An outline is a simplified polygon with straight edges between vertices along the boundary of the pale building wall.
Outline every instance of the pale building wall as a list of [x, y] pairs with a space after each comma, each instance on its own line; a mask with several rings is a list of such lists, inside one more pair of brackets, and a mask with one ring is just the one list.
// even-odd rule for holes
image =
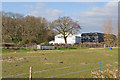
[[55, 43], [61, 44], [59, 43], [65, 43], [64, 38], [59, 36], [55, 36]]
[[[69, 44], [80, 43], [81, 41], [81, 34], [76, 34], [72, 35], [69, 35], [67, 38], [67, 43]], [[54, 43], [61, 44], [65, 44], [65, 42], [63, 36], [60, 34], [55, 36], [55, 40], [53, 41], [48, 42], [51, 44], [51, 43], [56, 44]]]

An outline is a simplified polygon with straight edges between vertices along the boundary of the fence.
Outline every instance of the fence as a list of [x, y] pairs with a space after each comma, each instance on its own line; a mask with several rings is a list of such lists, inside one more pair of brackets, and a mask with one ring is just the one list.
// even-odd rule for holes
[[[54, 46], [57, 48], [72, 47], [79, 47], [92, 48], [102, 48], [100, 47], [104, 48], [102, 47], [108, 47], [108, 45], [106, 45], [103, 43], [77, 43], [75, 44], [55, 44]], [[115, 46], [110, 46], [113, 47], [117, 47], [117, 45], [113, 45]]]
[[[3, 45], [3, 48], [7, 49], [5, 48], [9, 49], [18, 50], [22, 48], [26, 48], [37, 49], [35, 48], [40, 49], [49, 49], [62, 48], [67, 48], [74, 47], [74, 48], [78, 47], [91, 48], [104, 48], [109, 46], [102, 43], [77, 43], [75, 44], [54, 44], [53, 46], [39, 45], [35, 45], [27, 47], [11, 47], [7, 48], [9, 47], [4, 47]], [[113, 47], [117, 47], [117, 45], [113, 45], [115, 46], [110, 46]]]
[[77, 44], [72, 44], [74, 45], [70, 44], [65, 45], [67, 44], [55, 44], [56, 49], [57, 48], [59, 48], [63, 47], [61, 48], [66, 47], [79, 47], [92, 48], [104, 47], [104, 44], [98, 43], [81, 43]]
[[[117, 67], [115, 68], [119, 67], [117, 65], [109, 66], [104, 65], [103, 67], [103, 64], [101, 67], [101, 63], [102, 64], [106, 61], [102, 62], [100, 61], [101, 62], [91, 63], [87, 64], [93, 66], [96, 64], [98, 65], [95, 67], [85, 69], [77, 71], [65, 73], [63, 74], [58, 74], [51, 76], [49, 76], [45, 75], [48, 76], [43, 78], [43, 79], [48, 78], [52, 78], [64, 76], [74, 74], [79, 73], [83, 72], [81, 73], [89, 71], [91, 72], [92, 71], [96, 71], [96, 70], [101, 72], [102, 69], [102, 72], [105, 68], [105, 70], [112, 67]], [[35, 71], [31, 72], [32, 70], [31, 69], [33, 68], [30, 67], [30, 74], [29, 72], [27, 73], [23, 73], [12, 75], [5, 76], [1, 77], [0, 78], [6, 78], [13, 77], [20, 76], [24, 75], [29, 76], [29, 80], [33, 80], [30, 78], [32, 78], [32, 74], [40, 73], [44, 72], [48, 73], [47, 72], [54, 70], [59, 70], [72, 69], [74, 67], [76, 67], [85, 66], [81, 64], [80, 65], [68, 66], [61, 67], [48, 69], [46, 70]], [[107, 61], [108, 63], [109, 61], [110, 60]], [[87, 66], [87, 65], [86, 64], [86, 66]], [[63, 78], [63, 80], [64, 80], [64, 79]]]
[[[33, 70], [33, 78], [37, 75], [42, 78], [50, 78], [61, 77], [71, 75], [72, 78], [72, 75], [77, 74], [80, 76], [89, 77], [85, 74], [87, 74], [91, 75], [91, 70], [100, 71], [98, 70], [102, 71], [108, 69], [108, 68], [111, 69], [114, 67], [117, 69], [118, 64], [114, 63], [117, 62], [116, 56], [113, 55], [118, 55], [113, 51], [118, 49], [109, 50], [107, 49], [95, 49], [97, 50], [91, 49], [81, 49], [77, 50], [44, 50], [32, 51], [18, 52], [11, 54], [8, 52], [7, 51], [7, 56], [12, 56], [11, 55], [13, 56], [9, 58], [9, 57], [6, 58], [6, 53], [4, 53], [3, 58], [5, 65], [8, 63], [9, 66], [9, 60], [11, 61], [10, 64], [13, 64], [12, 68], [16, 67], [16, 73], [20, 73], [19, 74], [16, 74], [3, 76], [3, 78], [17, 77], [22, 76], [27, 76], [28, 78], [29, 72], [30, 71], [27, 71], [23, 70], [23, 73], [21, 73], [17, 72], [17, 68], [18, 70], [19, 68], [21, 69], [21, 65], [19, 66], [18, 67], [19, 64], [15, 63], [15, 61], [19, 61], [22, 65], [30, 64], [29, 66], [32, 66]], [[26, 66], [22, 66], [24, 68], [26, 68]], [[88, 71], [90, 73], [84, 73]], [[52, 73], [56, 72], [56, 74], [52, 74]], [[22, 52], [22, 56], [17, 56], [20, 55], [21, 55]], [[53, 53], [54, 54], [49, 54], [49, 53]], [[45, 76], [41, 75], [44, 74], [45, 74]], [[22, 58], [22, 60], [19, 59]], [[5, 72], [7, 70], [6, 68]], [[15, 66], [14, 65], [18, 64]], [[73, 69], [74, 67], [74, 71]], [[106, 58], [103, 58], [104, 57]], [[12, 73], [12, 70], [11, 71]]]

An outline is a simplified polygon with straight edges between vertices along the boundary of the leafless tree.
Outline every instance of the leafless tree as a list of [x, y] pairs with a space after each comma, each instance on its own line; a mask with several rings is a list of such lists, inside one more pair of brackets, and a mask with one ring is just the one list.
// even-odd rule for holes
[[113, 35], [113, 31], [114, 27], [113, 29], [112, 19], [109, 19], [108, 21], [104, 23], [103, 27], [102, 32], [104, 32], [104, 40], [105, 44], [106, 44], [110, 47], [111, 44], [115, 41], [116, 37], [117, 36]]
[[69, 17], [59, 17], [58, 19], [52, 22], [52, 26], [55, 31], [59, 34], [62, 34], [63, 39], [64, 37], [65, 43], [66, 45], [67, 43], [67, 37], [71, 34], [78, 33], [79, 32], [81, 28], [79, 24], [77, 23], [78, 22], [73, 20]]

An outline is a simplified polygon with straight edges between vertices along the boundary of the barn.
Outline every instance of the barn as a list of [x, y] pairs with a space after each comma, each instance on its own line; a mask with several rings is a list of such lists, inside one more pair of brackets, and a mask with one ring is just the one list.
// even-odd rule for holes
[[[106, 34], [103, 33], [95, 32], [91, 32], [89, 33], [75, 34], [72, 35], [72, 34], [67, 37], [67, 43], [69, 44], [82, 43], [99, 43], [104, 42], [104, 35]], [[48, 42], [51, 44], [52, 43], [53, 44], [57, 43], [58, 44], [65, 44], [64, 38], [63, 38], [62, 34], [57, 34], [59, 35], [56, 35], [54, 39], [56, 40]]]
[[81, 42], [83, 43], [87, 43], [85, 42], [89, 43], [87, 42], [93, 43], [97, 43], [104, 42], [104, 34], [102, 33], [95, 32], [93, 33], [82, 33], [81, 36]]

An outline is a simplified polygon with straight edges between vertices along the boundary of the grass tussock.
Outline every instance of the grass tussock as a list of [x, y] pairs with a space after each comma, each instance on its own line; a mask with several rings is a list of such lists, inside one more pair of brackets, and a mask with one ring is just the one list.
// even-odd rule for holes
[[91, 71], [92, 77], [95, 78], [117, 78], [118, 74], [118, 69], [116, 69], [110, 70], [109, 69], [105, 70], [100, 72], [101, 71]]

